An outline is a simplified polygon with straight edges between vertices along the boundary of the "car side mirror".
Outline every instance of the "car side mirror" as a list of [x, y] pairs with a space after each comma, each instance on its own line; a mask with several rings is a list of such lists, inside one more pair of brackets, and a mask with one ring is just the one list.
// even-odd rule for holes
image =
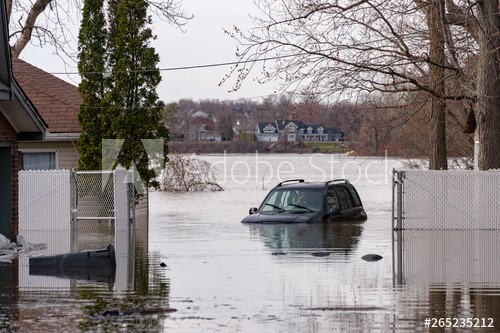
[[330, 216], [334, 216], [342, 214], [341, 213], [341, 212], [338, 206], [334, 206], [326, 213]]
[[259, 208], [253, 207], [249, 209], [249, 215], [251, 215], [257, 213], [258, 209]]

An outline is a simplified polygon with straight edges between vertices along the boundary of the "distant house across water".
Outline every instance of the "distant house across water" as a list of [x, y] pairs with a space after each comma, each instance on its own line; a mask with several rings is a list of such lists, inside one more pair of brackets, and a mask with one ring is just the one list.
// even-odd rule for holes
[[216, 121], [211, 117], [202, 111], [198, 111], [191, 116], [190, 124], [190, 128], [189, 139], [197, 141], [221, 141], [221, 136], [220, 132], [217, 127]]
[[279, 134], [277, 125], [272, 123], [263, 122], [259, 122], [257, 125], [256, 132], [257, 141], [266, 142], [277, 142], [278, 140]]
[[286, 138], [286, 141], [311, 141], [315, 142], [320, 141], [342, 141], [344, 133], [338, 127], [328, 127], [320, 125], [306, 124], [301, 121], [279, 120], [272, 122], [258, 122], [256, 129], [256, 133], [257, 141], [264, 142], [276, 142], [281, 138]]

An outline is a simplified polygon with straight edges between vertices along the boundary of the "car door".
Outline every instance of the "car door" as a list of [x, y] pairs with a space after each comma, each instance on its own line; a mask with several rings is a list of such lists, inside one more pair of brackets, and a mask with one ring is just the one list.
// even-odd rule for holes
[[350, 202], [346, 194], [339, 185], [333, 185], [328, 187], [326, 194], [326, 209], [328, 217], [329, 222], [340, 221], [344, 221], [349, 220], [350, 214], [349, 210], [351, 205], [348, 203]]
[[355, 216], [359, 213], [358, 209], [355, 205], [347, 188], [342, 184], [337, 184], [334, 188], [338, 198], [340, 212], [341, 220], [346, 221], [353, 220]]

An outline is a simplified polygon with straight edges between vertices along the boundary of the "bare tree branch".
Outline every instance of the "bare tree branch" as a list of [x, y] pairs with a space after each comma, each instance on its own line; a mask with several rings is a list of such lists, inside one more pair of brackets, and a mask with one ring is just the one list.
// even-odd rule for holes
[[[11, 38], [11, 50], [13, 59], [18, 58], [30, 42], [38, 47], [52, 46], [57, 54], [65, 61], [75, 61], [76, 49], [76, 37], [82, 4], [80, 0], [57, 1], [53, 0], [36, 0], [32, 1], [24, 0], [7, 0], [7, 12], [10, 24]], [[148, 0], [149, 10], [158, 18], [166, 21], [182, 30], [184, 26], [193, 16], [184, 12], [179, 0]]]
[[44, 11], [47, 6], [52, 0], [37, 0], [32, 6], [24, 23], [24, 26], [20, 33], [20, 35], [15, 43], [11, 48], [11, 52], [13, 59], [17, 59], [22, 51], [30, 40], [32, 35], [32, 32], [35, 26], [35, 23], [39, 15]]
[[473, 1], [466, 1], [469, 7], [465, 7], [457, 5], [454, 0], [446, 0], [446, 5], [448, 11], [446, 15], [446, 21], [450, 24], [456, 25], [464, 27], [477, 43], [479, 41], [480, 29], [477, 19], [474, 14], [473, 7], [475, 6]]
[[[465, 35], [461, 26], [453, 26], [441, 17], [445, 35], [447, 59], [441, 64], [436, 64], [426, 55], [429, 48], [426, 1], [414, 0], [382, 0], [360, 1], [343, 6], [337, 1], [311, 0], [297, 0], [278, 2], [267, 0], [256, 1], [263, 16], [254, 18], [255, 28], [245, 33], [236, 27], [226, 33], [238, 42], [238, 55], [241, 61], [221, 80], [221, 85], [233, 77], [233, 91], [238, 89], [251, 74], [260, 82], [279, 80], [282, 84], [280, 91], [296, 91], [301, 93], [331, 97], [365, 91], [395, 92], [421, 90], [442, 99], [457, 100], [475, 100], [475, 89], [470, 74], [474, 72], [470, 66], [470, 60], [477, 48], [476, 43]], [[452, 72], [446, 74], [446, 78], [459, 82], [453, 90], [446, 90], [444, 95], [428, 83], [429, 67], [436, 65]]]

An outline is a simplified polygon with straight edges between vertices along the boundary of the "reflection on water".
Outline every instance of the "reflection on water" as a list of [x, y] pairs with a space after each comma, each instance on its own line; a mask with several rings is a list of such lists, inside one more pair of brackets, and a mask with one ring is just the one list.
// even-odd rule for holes
[[[0, 266], [0, 331], [27, 332], [46, 331], [223, 332], [382, 332], [465, 331], [461, 329], [424, 328], [424, 318], [493, 318], [494, 328], [476, 328], [475, 331], [497, 331], [500, 326], [500, 264], [497, 259], [500, 248], [500, 235], [493, 231], [443, 232], [405, 231], [393, 254], [391, 222], [391, 189], [386, 180], [397, 161], [340, 157], [328, 164], [329, 156], [314, 156], [312, 169], [310, 156], [296, 155], [250, 155], [204, 156], [210, 162], [220, 162], [221, 172], [227, 172], [224, 192], [178, 193], [151, 192], [149, 235], [135, 245], [133, 257], [123, 255], [119, 258], [128, 269], [116, 270], [115, 284], [54, 277], [36, 287], [24, 275], [28, 267], [22, 262]], [[284, 161], [282, 172], [294, 169], [286, 177], [320, 181], [327, 173], [329, 178], [340, 178], [336, 171], [342, 171], [347, 178], [358, 179], [355, 183], [369, 217], [365, 223], [246, 225], [240, 223], [250, 207], [259, 205], [270, 187], [278, 182], [276, 168]], [[86, 243], [102, 247], [100, 233], [106, 228], [86, 237]], [[383, 258], [375, 263], [361, 259], [367, 254], [378, 254]], [[256, 182], [268, 178], [275, 166], [273, 176], [264, 184]], [[322, 173], [316, 169], [324, 166], [326, 171]], [[27, 236], [28, 241], [43, 242]], [[244, 183], [249, 174], [252, 182]], [[249, 170], [241, 162], [249, 162]]]
[[405, 289], [427, 292], [413, 294], [413, 302], [420, 304], [428, 303], [430, 317], [443, 318], [486, 318], [486, 326], [491, 330], [500, 325], [500, 260], [497, 254], [500, 253], [500, 232], [496, 230], [407, 230], [395, 232], [401, 246], [397, 247], [394, 264], [395, 270], [394, 276], [397, 285]]
[[326, 256], [332, 254], [341, 257], [346, 257], [356, 248], [363, 229], [362, 223], [329, 223], [307, 224], [300, 223], [292, 224], [253, 224], [248, 226], [251, 234], [257, 235], [262, 238], [265, 245], [272, 250], [284, 250], [280, 252], [272, 252], [275, 254], [279, 253], [280, 255], [299, 253], [303, 252], [318, 256], [322, 255]]
[[395, 264], [399, 283], [409, 285], [481, 284], [485, 282], [500, 285], [500, 237], [500, 230], [406, 230], [395, 233], [403, 240]]
[[[33, 332], [68, 332], [89, 331], [93, 332], [138, 331], [161, 332], [161, 318], [169, 314], [172, 310], [169, 306], [169, 282], [166, 278], [157, 256], [148, 253], [145, 244], [137, 242], [132, 253], [117, 252], [117, 268], [105, 267], [98, 269], [87, 268], [83, 269], [69, 269], [59, 268], [38, 270], [34, 267], [29, 267], [27, 256], [21, 256], [11, 264], [0, 265], [0, 331]], [[125, 276], [115, 278], [115, 274], [125, 270], [120, 265], [133, 261], [133, 265], [127, 265]], [[127, 281], [127, 276], [132, 276], [132, 284], [123, 286], [123, 281]], [[110, 241], [106, 232], [101, 239]], [[100, 239], [98, 233], [88, 237]], [[62, 239], [66, 239], [66, 235], [59, 235]]]
[[57, 266], [48, 268], [46, 267], [34, 267], [30, 266], [29, 271], [29, 275], [47, 276], [58, 277], [63, 279], [67, 279], [105, 283], [109, 285], [111, 289], [115, 281], [116, 267], [111, 266], [91, 267], [61, 267]]

